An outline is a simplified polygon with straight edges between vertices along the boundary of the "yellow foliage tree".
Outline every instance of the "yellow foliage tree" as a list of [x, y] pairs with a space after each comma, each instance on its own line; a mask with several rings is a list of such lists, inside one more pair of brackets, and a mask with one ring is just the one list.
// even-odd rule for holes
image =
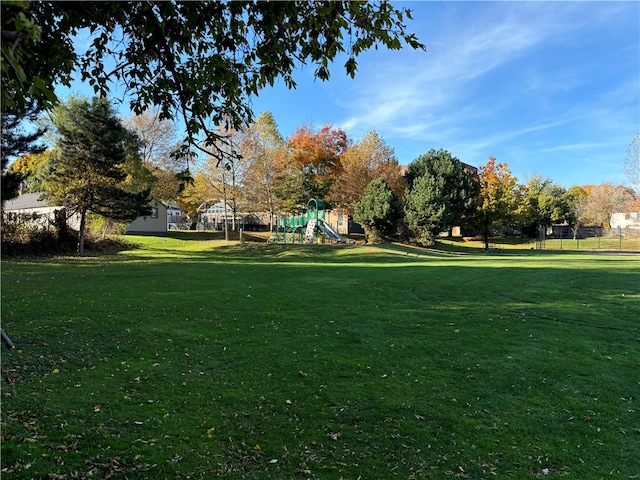
[[362, 197], [367, 186], [374, 180], [380, 178], [384, 179], [389, 186], [394, 192], [398, 198], [402, 198], [407, 185], [401, 174], [400, 168], [394, 152], [375, 131], [370, 131], [357, 143], [349, 146], [341, 157], [341, 169], [331, 189], [330, 196], [335, 206], [340, 208], [349, 215], [353, 215], [355, 205]]
[[495, 163], [495, 158], [490, 156], [486, 165], [480, 167], [479, 179], [480, 183], [480, 188], [477, 218], [482, 228], [485, 246], [485, 250], [489, 250], [489, 239], [492, 229], [506, 225], [513, 217], [517, 209], [517, 185], [518, 179], [512, 175], [506, 163]]

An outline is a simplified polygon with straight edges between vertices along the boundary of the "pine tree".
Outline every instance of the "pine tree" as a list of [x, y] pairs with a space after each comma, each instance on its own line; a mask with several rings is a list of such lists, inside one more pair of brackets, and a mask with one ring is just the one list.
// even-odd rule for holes
[[0, 169], [2, 173], [0, 193], [2, 203], [18, 196], [20, 187], [23, 177], [20, 173], [8, 170], [9, 164], [12, 159], [27, 154], [35, 154], [43, 152], [46, 148], [40, 141], [45, 131], [38, 128], [34, 133], [25, 131], [23, 122], [34, 122], [42, 111], [38, 104], [32, 101], [27, 104], [22, 111], [14, 107], [5, 107], [2, 111], [0, 160]]
[[445, 150], [437, 150], [432, 149], [426, 154], [420, 156], [408, 166], [406, 176], [409, 186], [409, 192], [406, 199], [405, 212], [408, 226], [412, 232], [415, 240], [424, 245], [431, 245], [439, 233], [449, 230], [454, 226], [463, 224], [473, 212], [478, 191], [478, 184], [472, 173], [466, 170], [462, 162]]
[[364, 227], [367, 239], [373, 243], [377, 243], [383, 240], [387, 236], [394, 234], [396, 230], [402, 214], [400, 203], [397, 196], [384, 179], [380, 178], [374, 180], [365, 188], [363, 196], [354, 207], [354, 220], [359, 223]]
[[137, 157], [137, 145], [135, 137], [123, 127], [108, 101], [102, 97], [91, 100], [74, 98], [64, 105], [60, 105], [54, 112], [53, 121], [58, 133], [56, 144], [57, 154], [52, 160], [52, 170], [47, 186], [46, 197], [60, 203], [80, 215], [80, 226], [78, 240], [78, 253], [83, 256], [87, 214], [91, 212], [115, 221], [130, 221], [141, 215], [149, 215], [151, 211], [149, 205], [149, 190], [137, 191], [127, 185], [127, 171], [125, 167], [127, 160]]

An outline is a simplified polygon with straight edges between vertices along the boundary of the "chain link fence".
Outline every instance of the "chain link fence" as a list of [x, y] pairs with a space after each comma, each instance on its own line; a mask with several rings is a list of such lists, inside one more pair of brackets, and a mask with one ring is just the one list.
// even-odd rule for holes
[[560, 226], [545, 227], [541, 226], [537, 228], [536, 243], [536, 249], [543, 250], [589, 250], [612, 251], [629, 251], [640, 252], [640, 229], [634, 228], [608, 228], [588, 226], [584, 227]]

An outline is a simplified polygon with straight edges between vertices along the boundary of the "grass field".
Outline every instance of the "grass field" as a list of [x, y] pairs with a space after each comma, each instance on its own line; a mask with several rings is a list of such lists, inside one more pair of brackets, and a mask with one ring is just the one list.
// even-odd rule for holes
[[2, 478], [75, 478], [374, 479], [399, 478], [640, 478], [640, 257], [507, 249], [488, 254], [470, 247], [424, 250], [398, 245], [366, 246], [294, 246], [216, 241], [195, 234], [171, 238], [131, 237], [136, 247], [100, 257], [2, 260], [2, 326], [18, 347], [14, 350], [2, 349]]

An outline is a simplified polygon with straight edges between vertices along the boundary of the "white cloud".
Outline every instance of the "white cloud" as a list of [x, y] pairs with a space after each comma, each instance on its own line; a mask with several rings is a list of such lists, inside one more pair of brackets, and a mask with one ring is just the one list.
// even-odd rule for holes
[[[478, 7], [479, 15], [470, 15], [464, 18], [451, 18], [440, 26], [428, 48], [428, 53], [420, 55], [412, 51], [402, 55], [394, 52], [388, 61], [364, 66], [359, 78], [350, 89], [350, 99], [346, 107], [353, 113], [345, 123], [355, 130], [388, 129], [414, 137], [419, 133], [418, 125], [428, 128], [434, 127], [432, 123], [419, 121], [424, 111], [455, 115], [454, 111], [465, 97], [473, 82], [490, 72], [523, 56], [534, 47], [573, 27], [574, 23], [562, 22], [550, 8], [541, 9], [519, 6], [515, 8], [508, 4], [501, 3]], [[428, 5], [423, 7], [428, 16]]]
[[[558, 108], [556, 96], [571, 93], [582, 88], [591, 80], [588, 70], [596, 67], [581, 62], [544, 68], [537, 64], [527, 64], [529, 55], [546, 47], [553, 54], [555, 48], [579, 42], [578, 30], [609, 21], [627, 7], [618, 5], [612, 9], [575, 3], [546, 4], [496, 2], [462, 9], [457, 5], [450, 9], [456, 16], [430, 18], [430, 3], [420, 4], [414, 13], [419, 30], [418, 35], [427, 45], [428, 53], [408, 51], [365, 57], [355, 82], [346, 85], [347, 95], [341, 99], [340, 105], [346, 114], [340, 124], [357, 136], [371, 129], [400, 140], [420, 137], [446, 139], [449, 134], [465, 129], [466, 125], [480, 121], [478, 130], [485, 131], [504, 109], [510, 116], [515, 108], [522, 108], [522, 114], [511, 118], [509, 124], [496, 123], [497, 128], [525, 129], [535, 121], [530, 116], [530, 107], [552, 111]], [[493, 78], [498, 69], [518, 64], [519, 71], [508, 71], [512, 78], [499, 79], [507, 84], [505, 89], [487, 83], [487, 78]], [[517, 131], [506, 137], [518, 136]]]

